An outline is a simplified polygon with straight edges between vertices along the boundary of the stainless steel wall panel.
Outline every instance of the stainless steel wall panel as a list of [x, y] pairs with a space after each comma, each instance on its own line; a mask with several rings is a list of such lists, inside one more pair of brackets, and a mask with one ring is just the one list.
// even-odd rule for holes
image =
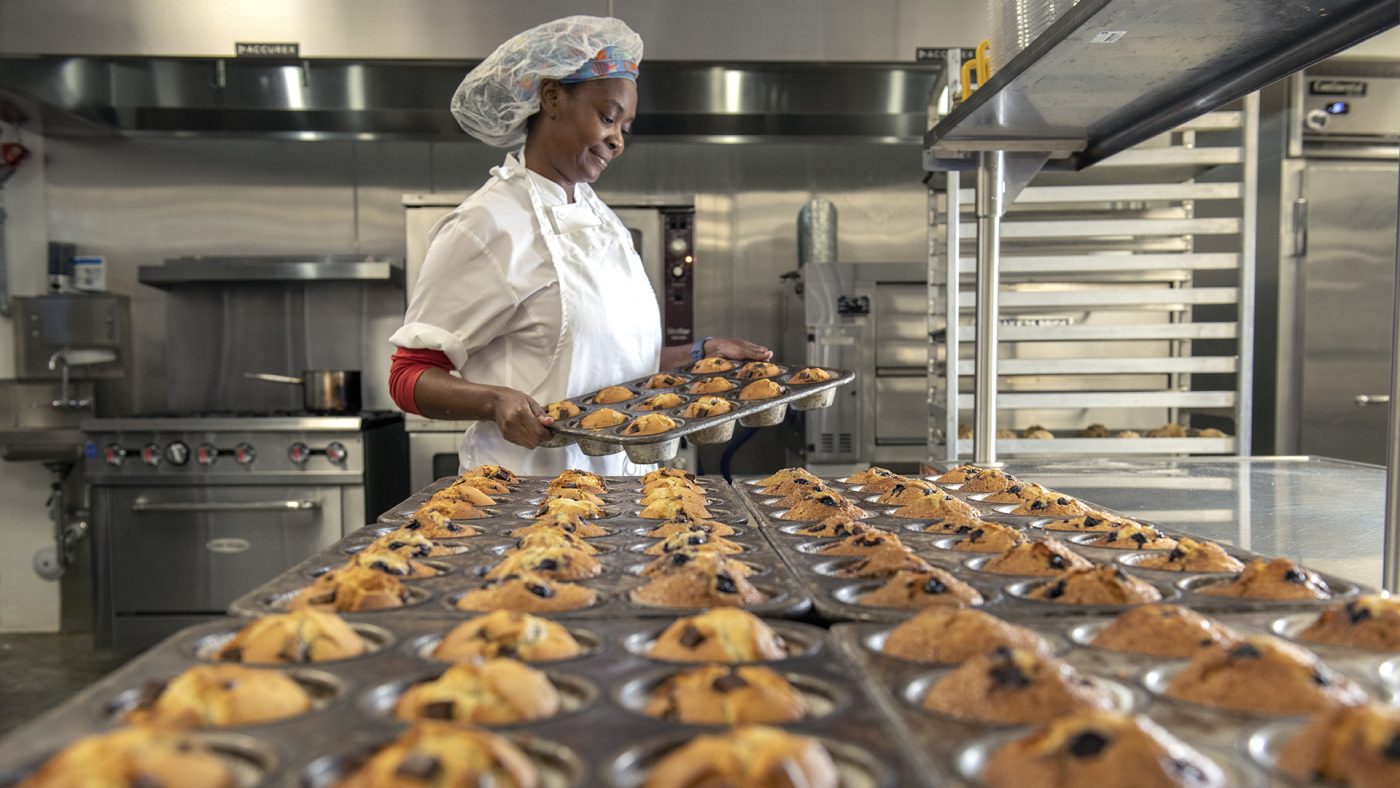
[[924, 284], [909, 283], [905, 284], [879, 284], [875, 290], [875, 302], [872, 306], [874, 313], [876, 349], [875, 360], [877, 368], [910, 368], [923, 371], [928, 363], [929, 342], [927, 328], [927, 290]]
[[924, 445], [923, 438], [927, 420], [927, 409], [926, 402], [928, 391], [926, 377], [922, 375], [903, 377], [882, 376], [876, 379], [875, 424], [875, 443], [880, 444], [911, 444]]

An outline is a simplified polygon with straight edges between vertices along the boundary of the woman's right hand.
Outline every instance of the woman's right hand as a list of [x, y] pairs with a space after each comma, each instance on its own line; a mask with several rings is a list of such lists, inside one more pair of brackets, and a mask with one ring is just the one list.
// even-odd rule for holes
[[496, 389], [493, 406], [493, 418], [503, 437], [513, 443], [532, 450], [551, 436], [546, 426], [553, 425], [553, 419], [546, 414], [541, 406], [526, 394], [517, 390], [502, 387]]

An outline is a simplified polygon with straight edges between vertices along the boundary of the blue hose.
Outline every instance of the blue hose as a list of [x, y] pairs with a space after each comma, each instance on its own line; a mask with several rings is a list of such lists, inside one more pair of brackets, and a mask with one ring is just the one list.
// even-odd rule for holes
[[732, 482], [732, 478], [730, 470], [730, 463], [733, 456], [757, 431], [757, 428], [745, 427], [743, 435], [736, 440], [731, 441], [722, 455], [720, 466], [720, 471], [722, 475], [727, 482]]

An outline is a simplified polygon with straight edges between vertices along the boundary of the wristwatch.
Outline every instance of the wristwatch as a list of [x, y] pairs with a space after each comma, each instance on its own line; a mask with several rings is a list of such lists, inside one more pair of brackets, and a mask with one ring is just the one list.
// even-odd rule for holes
[[702, 359], [705, 355], [704, 347], [707, 342], [714, 337], [704, 337], [693, 344], [690, 355], [692, 362], [696, 362]]

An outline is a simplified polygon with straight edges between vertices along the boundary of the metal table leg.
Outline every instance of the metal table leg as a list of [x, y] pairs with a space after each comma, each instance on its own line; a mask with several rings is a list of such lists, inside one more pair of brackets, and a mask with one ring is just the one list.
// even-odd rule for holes
[[1000, 222], [1003, 210], [1005, 152], [1000, 151], [978, 153], [976, 200], [977, 232], [977, 297], [976, 306], [974, 462], [979, 465], [996, 465], [998, 315]]
[[[1400, 589], [1400, 247], [1397, 252], [1395, 291], [1393, 307], [1391, 380], [1389, 406], [1385, 524], [1382, 584], [1385, 590], [1395, 592]], [[1397, 227], [1400, 228], [1400, 214], [1397, 214]]]

